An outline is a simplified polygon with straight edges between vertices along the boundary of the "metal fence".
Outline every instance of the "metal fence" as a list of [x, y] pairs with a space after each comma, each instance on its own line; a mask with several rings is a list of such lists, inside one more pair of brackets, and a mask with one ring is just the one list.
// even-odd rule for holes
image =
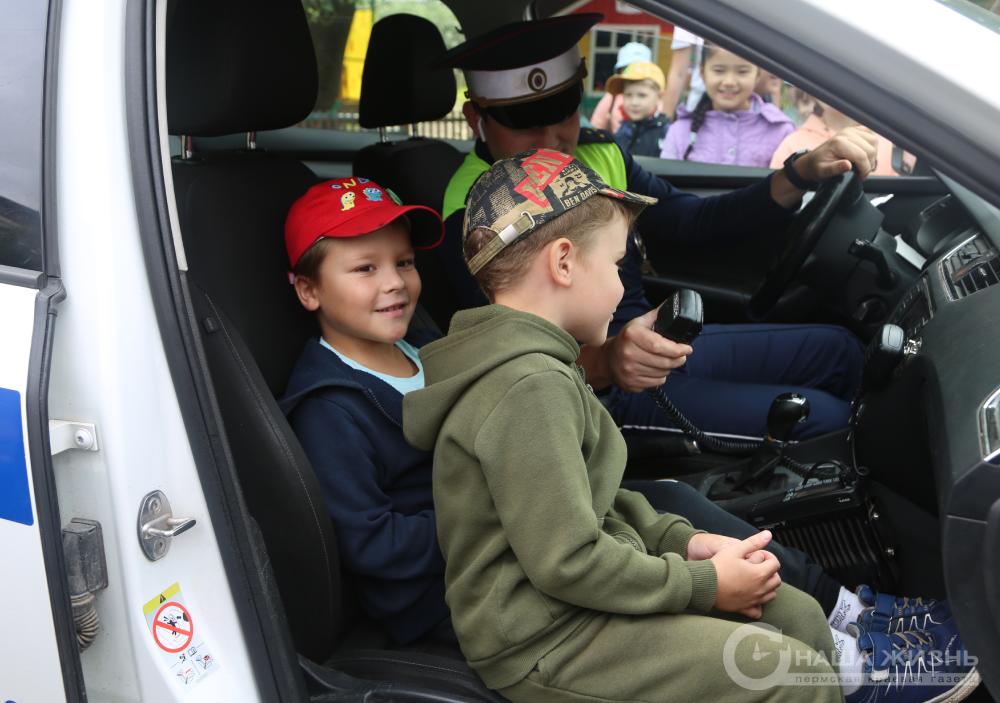
[[[473, 136], [461, 112], [454, 112], [439, 120], [424, 122], [414, 125], [386, 128], [389, 133], [401, 133], [410, 136], [420, 136], [441, 139], [464, 140], [471, 140]], [[337, 112], [330, 116], [311, 116], [302, 121], [299, 126], [311, 128], [337, 130], [353, 132], [376, 132], [377, 130], [364, 129], [359, 125], [357, 112]]]

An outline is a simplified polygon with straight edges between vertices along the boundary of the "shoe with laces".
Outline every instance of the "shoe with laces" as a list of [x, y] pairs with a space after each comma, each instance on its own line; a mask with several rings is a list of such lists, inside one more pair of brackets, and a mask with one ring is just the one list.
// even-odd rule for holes
[[943, 624], [951, 618], [951, 610], [946, 600], [900, 597], [877, 592], [867, 585], [862, 585], [857, 588], [856, 594], [865, 608], [857, 621], [861, 628], [867, 632], [894, 633], [913, 631], [922, 631]]
[[943, 624], [930, 627], [924, 630], [896, 633], [866, 632], [853, 623], [847, 628], [858, 640], [858, 647], [864, 659], [862, 687], [847, 697], [847, 703], [957, 703], [972, 693], [981, 680], [976, 668], [976, 658], [966, 652], [953, 619]]

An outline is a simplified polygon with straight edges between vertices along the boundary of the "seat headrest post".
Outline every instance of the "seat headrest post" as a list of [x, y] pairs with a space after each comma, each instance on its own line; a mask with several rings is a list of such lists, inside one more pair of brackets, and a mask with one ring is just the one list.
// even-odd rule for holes
[[388, 142], [387, 130], [385, 126], [378, 127], [379, 141], [380, 143], [384, 143]]
[[256, 131], [247, 131], [246, 134], [246, 151], [256, 151], [257, 148]]
[[189, 160], [193, 159], [193, 137], [190, 135], [180, 135], [181, 151], [181, 160]]

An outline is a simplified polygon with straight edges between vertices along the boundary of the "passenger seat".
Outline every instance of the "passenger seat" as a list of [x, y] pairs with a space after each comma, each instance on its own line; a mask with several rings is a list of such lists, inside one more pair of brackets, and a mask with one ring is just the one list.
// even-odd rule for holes
[[[189, 293], [225, 434], [218, 438], [238, 477], [245, 506], [260, 528], [302, 670], [313, 700], [360, 699], [373, 691], [396, 700], [447, 701], [502, 701], [471, 672], [456, 647], [448, 656], [360, 647], [352, 631], [363, 621], [344, 599], [348, 584], [340, 569], [336, 538], [317, 479], [296, 438], [275, 402], [306, 339], [316, 333], [314, 320], [300, 307], [288, 282], [282, 232], [286, 209], [318, 179], [302, 163], [250, 149], [206, 155], [190, 154], [172, 161], [178, 217], [189, 269], [180, 275]], [[297, 123], [313, 108], [317, 86], [315, 59], [302, 5], [298, 0], [177, 0], [169, 7], [167, 33], [167, 86], [169, 130], [188, 148], [191, 136], [214, 136], [278, 128]]]

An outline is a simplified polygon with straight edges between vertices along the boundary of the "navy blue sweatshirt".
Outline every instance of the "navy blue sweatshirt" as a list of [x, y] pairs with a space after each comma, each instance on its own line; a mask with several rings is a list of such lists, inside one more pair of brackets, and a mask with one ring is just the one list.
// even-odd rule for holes
[[444, 598], [444, 562], [438, 545], [432, 501], [432, 453], [413, 448], [402, 435], [402, 394], [372, 374], [349, 367], [315, 338], [307, 343], [292, 373], [286, 392], [279, 402], [317, 474], [336, 532], [343, 566], [355, 577], [361, 602], [368, 615], [379, 622], [399, 644], [416, 640], [450, 616]]
[[616, 142], [624, 153], [641, 156], [659, 157], [661, 150], [661, 142], [666, 134], [669, 124], [669, 120], [664, 114], [660, 113], [638, 121], [623, 120], [614, 137]]
[[[636, 222], [636, 228], [645, 241], [664, 241], [674, 244], [708, 246], [721, 245], [744, 238], [760, 236], [780, 231], [793, 213], [776, 203], [770, 195], [770, 176], [743, 188], [722, 194], [703, 198], [680, 190], [640, 166], [629, 153], [623, 153], [628, 190], [658, 198], [658, 203], [645, 209]], [[432, 252], [437, 256], [457, 297], [458, 304], [463, 309], [488, 304], [487, 300], [465, 264], [462, 252], [462, 229], [465, 210], [461, 208], [446, 219], [446, 235], [443, 244]], [[625, 291], [609, 329], [609, 335], [615, 335], [625, 323], [650, 310], [652, 306], [645, 297], [642, 281], [642, 254], [636, 242], [630, 237], [620, 274]], [[616, 148], [611, 133], [598, 130], [581, 129], [579, 144], [606, 142]], [[476, 152], [487, 164], [494, 161], [483, 141], [476, 141]]]

